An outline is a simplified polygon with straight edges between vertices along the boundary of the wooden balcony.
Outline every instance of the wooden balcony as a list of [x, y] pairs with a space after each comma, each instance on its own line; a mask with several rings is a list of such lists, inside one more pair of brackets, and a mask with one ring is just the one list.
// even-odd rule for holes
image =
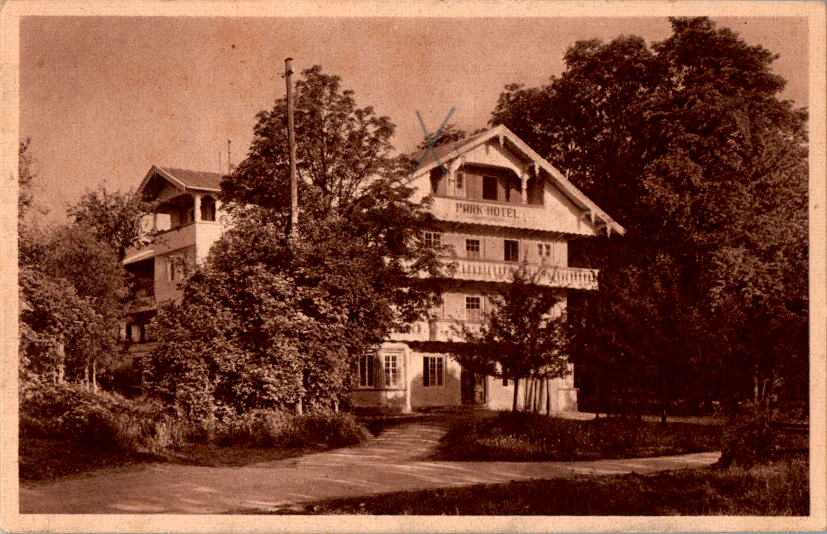
[[154, 296], [141, 296], [132, 298], [127, 304], [124, 311], [129, 314], [139, 313], [145, 311], [154, 310], [156, 307], [156, 300]]
[[[598, 290], [598, 269], [553, 266], [527, 265], [529, 272], [533, 273], [542, 270], [539, 282], [543, 286], [584, 290]], [[489, 282], [510, 282], [514, 271], [520, 268], [520, 264], [513, 262], [497, 261], [477, 259], [459, 258], [452, 260], [456, 267], [452, 277], [453, 279]]]

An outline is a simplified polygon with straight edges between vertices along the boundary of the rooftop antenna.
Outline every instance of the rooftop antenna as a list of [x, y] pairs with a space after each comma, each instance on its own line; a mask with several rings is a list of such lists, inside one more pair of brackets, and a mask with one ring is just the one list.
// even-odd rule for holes
[[293, 240], [296, 236], [298, 220], [297, 184], [295, 153], [296, 149], [295, 145], [294, 128], [294, 108], [292, 84], [291, 80], [292, 70], [292, 58], [288, 57], [285, 61], [286, 96], [287, 102], [287, 120], [290, 174], [290, 216], [288, 228], [288, 238]]
[[231, 154], [231, 143], [230, 139], [227, 139], [227, 152], [228, 174], [232, 173]]

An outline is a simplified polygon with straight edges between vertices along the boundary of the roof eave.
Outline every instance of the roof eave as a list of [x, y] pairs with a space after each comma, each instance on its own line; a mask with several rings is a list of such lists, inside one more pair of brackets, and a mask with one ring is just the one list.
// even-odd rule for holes
[[[615, 221], [592, 201], [573, 184], [557, 169], [535, 151], [504, 125], [500, 124], [478, 138], [454, 148], [451, 152], [443, 157], [447, 160], [451, 160], [494, 138], [507, 139], [530, 160], [542, 167], [553, 180], [554, 184], [576, 204], [580, 209], [594, 214], [596, 219], [602, 220], [607, 236], [614, 232], [622, 236], [626, 232], [625, 228]], [[438, 159], [416, 170], [412, 177], [418, 177], [445, 163]], [[601, 229], [595, 221], [591, 222], [596, 230]]]

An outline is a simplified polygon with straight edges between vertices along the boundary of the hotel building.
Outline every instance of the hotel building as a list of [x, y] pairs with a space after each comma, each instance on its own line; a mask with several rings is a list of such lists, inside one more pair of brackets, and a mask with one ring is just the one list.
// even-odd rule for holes
[[[513, 270], [525, 261], [530, 270], [542, 270], [541, 290], [556, 292], [562, 298], [556, 313], [564, 311], [568, 291], [597, 291], [599, 274], [594, 269], [568, 267], [568, 240], [575, 237], [607, 237], [625, 230], [574, 186], [564, 176], [502, 124], [475, 136], [424, 151], [411, 181], [419, 198], [430, 196], [436, 223], [423, 238], [445, 248], [445, 262], [454, 266], [451, 276], [431, 280], [442, 296], [442, 304], [426, 318], [411, 325], [407, 332], [393, 333], [375, 352], [361, 356], [351, 402], [358, 407], [384, 407], [406, 411], [433, 406], [480, 405], [495, 409], [511, 408], [514, 383], [466, 371], [445, 352], [446, 343], [461, 343], [454, 327], [458, 322], [479, 323], [489, 307], [489, 297], [510, 281]], [[181, 296], [177, 286], [183, 274], [181, 266], [203, 260], [225, 227], [218, 210], [221, 175], [152, 166], [137, 191], [145, 198], [159, 203], [151, 224], [159, 233], [155, 242], [147, 247], [128, 251], [124, 266], [138, 279], [136, 297], [127, 311], [126, 335], [136, 356], [147, 350], [153, 341], [147, 327], [159, 302]], [[557, 412], [577, 409], [577, 394], [572, 374], [519, 388], [524, 391], [542, 392], [541, 411]]]

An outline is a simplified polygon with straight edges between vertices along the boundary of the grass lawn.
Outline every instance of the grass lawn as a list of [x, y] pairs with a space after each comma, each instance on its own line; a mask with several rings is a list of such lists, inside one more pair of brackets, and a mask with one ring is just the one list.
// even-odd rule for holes
[[436, 458], [445, 460], [521, 461], [544, 460], [584, 460], [658, 456], [720, 450], [723, 426], [714, 424], [670, 423], [648, 422], [615, 418], [605, 418], [585, 421], [556, 418], [537, 414], [505, 412], [493, 417], [468, 416], [454, 421], [440, 443]]
[[748, 469], [734, 468], [722, 469], [713, 467], [665, 472], [647, 475], [581, 476], [565, 479], [539, 480], [457, 488], [391, 493], [366, 497], [321, 501], [276, 513], [296, 514], [453, 515], [767, 515], [800, 516], [809, 514], [808, 457], [806, 453], [786, 454], [774, 461]]

